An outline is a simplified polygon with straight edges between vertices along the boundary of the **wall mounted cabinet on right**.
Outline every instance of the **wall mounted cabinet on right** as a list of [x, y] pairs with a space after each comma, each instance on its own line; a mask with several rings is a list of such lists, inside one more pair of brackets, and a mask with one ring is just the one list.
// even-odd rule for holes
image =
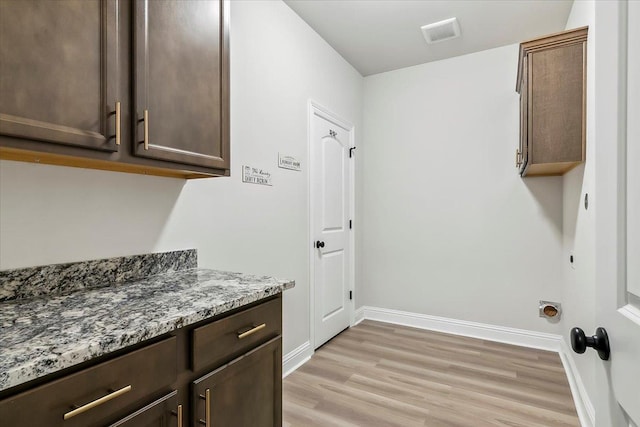
[[520, 43], [520, 51], [516, 90], [520, 95], [520, 144], [516, 154], [516, 164], [522, 176], [561, 175], [585, 161], [586, 121], [586, 59], [588, 26]]

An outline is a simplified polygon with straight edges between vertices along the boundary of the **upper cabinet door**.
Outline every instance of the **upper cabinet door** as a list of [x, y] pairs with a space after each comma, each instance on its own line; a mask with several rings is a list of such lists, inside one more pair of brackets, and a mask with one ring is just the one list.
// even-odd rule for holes
[[117, 15], [119, 0], [69, 0], [49, 1], [27, 0], [1, 0], [0, 5], [0, 135], [83, 147], [110, 152], [117, 152], [116, 136], [120, 114], [116, 114], [120, 81], [117, 59], [120, 41]]
[[136, 0], [134, 4], [134, 69], [135, 99], [134, 122], [134, 155], [185, 164], [229, 170], [229, 64], [228, 5], [219, 0], [188, 0], [178, 1], [156, 0]]

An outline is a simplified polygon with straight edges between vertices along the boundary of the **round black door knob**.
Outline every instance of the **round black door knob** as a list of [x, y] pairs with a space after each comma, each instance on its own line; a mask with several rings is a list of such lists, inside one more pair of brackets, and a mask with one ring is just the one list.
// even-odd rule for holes
[[585, 352], [587, 347], [586, 342], [586, 337], [583, 330], [575, 326], [571, 331], [570, 335], [571, 337], [571, 345], [574, 352], [581, 354]]
[[587, 347], [591, 347], [598, 351], [599, 357], [603, 360], [608, 360], [610, 355], [610, 349], [608, 337], [606, 330], [600, 326], [596, 330], [596, 334], [590, 337], [587, 337], [582, 329], [575, 326], [570, 332], [572, 349], [577, 353], [581, 354], [585, 352]]
[[324, 248], [325, 244], [323, 241], [317, 241], [316, 244], [316, 248]]

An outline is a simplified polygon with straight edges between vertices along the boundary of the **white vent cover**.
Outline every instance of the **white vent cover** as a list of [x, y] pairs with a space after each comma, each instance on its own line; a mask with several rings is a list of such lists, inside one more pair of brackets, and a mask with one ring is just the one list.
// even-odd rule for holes
[[421, 29], [425, 39], [428, 44], [431, 44], [455, 38], [460, 36], [460, 27], [457, 18], [454, 17], [449, 19], [444, 20], [434, 23], [422, 26]]

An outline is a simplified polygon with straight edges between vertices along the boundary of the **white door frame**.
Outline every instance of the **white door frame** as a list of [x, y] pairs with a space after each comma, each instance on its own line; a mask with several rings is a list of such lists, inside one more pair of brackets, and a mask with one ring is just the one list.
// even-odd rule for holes
[[[323, 118], [342, 128], [349, 133], [349, 147], [355, 147], [355, 129], [354, 125], [338, 116], [329, 109], [310, 99], [308, 103], [308, 122], [307, 126], [308, 152], [307, 162], [308, 166], [307, 185], [309, 197], [308, 202], [309, 212], [308, 235], [309, 265], [309, 279], [310, 325], [309, 338], [313, 354], [315, 350], [315, 256], [316, 250], [313, 245], [315, 241], [314, 228], [315, 215], [314, 210], [314, 194], [312, 188], [313, 167], [314, 163], [312, 146], [313, 140], [312, 127], [313, 119], [315, 115]], [[350, 250], [349, 259], [350, 272], [348, 286], [349, 290], [354, 291], [355, 279], [355, 226], [349, 233], [349, 246]], [[350, 182], [349, 209], [350, 219], [354, 218], [355, 208], [354, 204], [355, 196], [355, 158], [350, 162], [349, 178]], [[348, 302], [347, 307], [350, 327], [354, 324], [354, 298]]]

